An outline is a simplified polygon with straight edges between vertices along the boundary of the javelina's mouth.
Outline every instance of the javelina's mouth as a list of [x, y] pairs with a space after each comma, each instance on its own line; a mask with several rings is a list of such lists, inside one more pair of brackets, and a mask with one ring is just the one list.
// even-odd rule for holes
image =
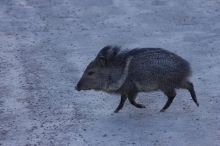
[[75, 86], [75, 90], [79, 91], [84, 90], [93, 90], [90, 88], [80, 88], [79, 86]]
[[80, 91], [81, 89], [77, 86], [75, 86], [75, 90]]

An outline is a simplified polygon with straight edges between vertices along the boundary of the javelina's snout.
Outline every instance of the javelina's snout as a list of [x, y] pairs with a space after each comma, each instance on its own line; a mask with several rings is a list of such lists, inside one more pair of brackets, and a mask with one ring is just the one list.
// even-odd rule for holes
[[78, 91], [82, 90], [81, 89], [80, 85], [81, 87], [80, 83], [79, 81], [75, 87], [76, 90]]

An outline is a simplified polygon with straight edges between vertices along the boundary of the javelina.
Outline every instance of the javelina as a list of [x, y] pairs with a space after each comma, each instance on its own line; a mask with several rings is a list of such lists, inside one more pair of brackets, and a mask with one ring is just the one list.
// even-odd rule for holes
[[175, 89], [181, 88], [189, 91], [194, 102], [199, 106], [194, 89], [193, 85], [188, 79], [191, 74], [190, 66], [188, 62], [179, 56], [169, 51], [163, 49], [157, 48], [138, 48], [131, 50], [122, 50], [118, 47], [112, 46], [107, 46], [100, 50], [100, 51], [96, 57], [87, 67], [82, 77], [76, 86], [76, 90], [89, 90], [91, 89], [104, 91], [106, 92], [120, 94], [121, 96], [121, 100], [118, 106], [114, 112], [118, 112], [123, 106], [127, 98], [131, 104], [138, 108], [144, 108], [145, 106], [135, 101], [137, 96], [138, 92], [147, 92], [159, 90], [163, 92], [168, 98], [167, 102], [161, 110], [162, 113], [169, 107], [176, 95]]

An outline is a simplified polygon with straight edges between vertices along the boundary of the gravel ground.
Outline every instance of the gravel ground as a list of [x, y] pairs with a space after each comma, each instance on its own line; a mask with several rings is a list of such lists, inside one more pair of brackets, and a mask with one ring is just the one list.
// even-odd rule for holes
[[[220, 83], [220, 20], [220, 2], [216, 0], [193, 0], [189, 1], [179, 0], [147, 0], [127, 0], [123, 1], [117, 0], [9, 0], [0, 0], [0, 7], [0, 139], [0, 145], [7, 146], [87, 146], [139, 146], [143, 145], [150, 146], [220, 146]], [[125, 48], [142, 47], [162, 47], [174, 52], [191, 62], [193, 73], [192, 79], [201, 107], [196, 107], [187, 91], [179, 89], [178, 94], [170, 108], [164, 113], [158, 113], [167, 99], [161, 92], [145, 93], [140, 94], [138, 100], [146, 105], [147, 109], [138, 109], [126, 103], [122, 111], [117, 114], [112, 113], [121, 99], [117, 96], [95, 91], [81, 92], [75, 92], [74, 87], [86, 66], [103, 46], [110, 44], [120, 45]]]

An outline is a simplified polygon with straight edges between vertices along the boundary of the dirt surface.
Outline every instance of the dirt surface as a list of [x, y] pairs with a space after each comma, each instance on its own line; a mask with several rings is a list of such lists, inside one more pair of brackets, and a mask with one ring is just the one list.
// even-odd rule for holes
[[[189, 1], [179, 0], [146, 0], [129, 0], [124, 1], [116, 0], [0, 0], [0, 7], [0, 139], [0, 145], [7, 146], [87, 146], [127, 146], [131, 145], [164, 146], [220, 146], [220, 140], [220, 53], [220, 0], [193, 0]], [[138, 101], [146, 105], [147, 109], [138, 109], [126, 103], [122, 111], [117, 114], [112, 113], [121, 99], [117, 96], [95, 91], [81, 92], [74, 91], [74, 87], [86, 66], [102, 47], [109, 44], [117, 44], [125, 48], [142, 47], [162, 47], [174, 52], [191, 62], [193, 73], [192, 79], [201, 107], [196, 107], [187, 91], [179, 89], [178, 94], [170, 108], [164, 113], [158, 112], [166, 102], [166, 97], [160, 92], [139, 94]]]

